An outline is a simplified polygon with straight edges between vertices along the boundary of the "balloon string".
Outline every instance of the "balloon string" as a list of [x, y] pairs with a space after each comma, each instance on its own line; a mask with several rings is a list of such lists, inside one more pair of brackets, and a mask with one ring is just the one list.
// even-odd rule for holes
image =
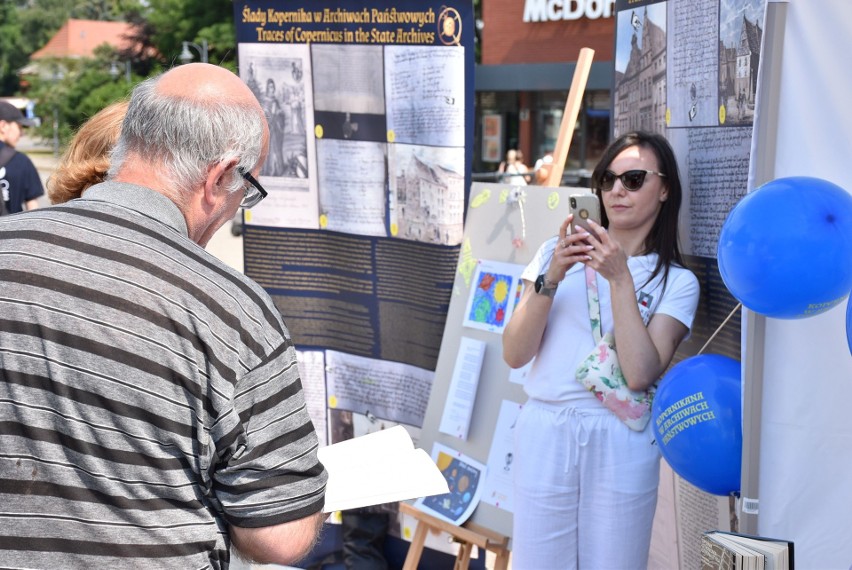
[[732, 310], [729, 314], [708, 339], [698, 352], [699, 355], [703, 353], [703, 352], [716, 336], [732, 317], [735, 313], [738, 310], [742, 307], [742, 303], [738, 303]]

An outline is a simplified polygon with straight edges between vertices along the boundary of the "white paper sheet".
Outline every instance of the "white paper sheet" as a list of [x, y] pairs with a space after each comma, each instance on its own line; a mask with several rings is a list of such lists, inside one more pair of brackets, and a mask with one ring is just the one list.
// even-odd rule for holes
[[439, 428], [440, 432], [462, 439], [467, 439], [472, 414], [486, 346], [486, 342], [469, 337], [462, 337], [459, 345], [459, 349]]
[[514, 427], [523, 405], [509, 400], [503, 400], [501, 406], [493, 436], [487, 462], [487, 473], [483, 484], [482, 501], [509, 512], [513, 512], [512, 488], [512, 474]]

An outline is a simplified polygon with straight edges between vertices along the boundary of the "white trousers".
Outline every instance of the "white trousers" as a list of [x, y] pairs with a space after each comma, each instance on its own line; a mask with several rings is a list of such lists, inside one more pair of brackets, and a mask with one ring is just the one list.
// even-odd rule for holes
[[646, 568], [659, 481], [659, 449], [653, 442], [653, 431], [649, 425], [644, 432], [636, 432], [628, 428], [610, 412], [602, 408], [589, 410], [566, 407], [530, 400], [524, 407], [517, 421], [514, 438], [514, 511], [512, 561], [512, 570], [583, 569], [601, 569], [624, 570]]

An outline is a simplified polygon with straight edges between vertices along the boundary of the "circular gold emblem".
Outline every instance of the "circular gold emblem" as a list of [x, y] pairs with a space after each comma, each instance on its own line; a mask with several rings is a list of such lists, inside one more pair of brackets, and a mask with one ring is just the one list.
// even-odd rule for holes
[[444, 45], [459, 45], [460, 41], [462, 25], [461, 18], [457, 10], [446, 6], [440, 14], [437, 22], [438, 28], [438, 36]]

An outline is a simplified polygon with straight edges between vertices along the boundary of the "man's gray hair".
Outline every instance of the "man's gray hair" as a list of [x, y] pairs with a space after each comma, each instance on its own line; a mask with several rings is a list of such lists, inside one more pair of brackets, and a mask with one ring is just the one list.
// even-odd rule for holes
[[[110, 178], [118, 172], [128, 155], [137, 155], [150, 162], [153, 168], [165, 168], [169, 177], [174, 181], [175, 198], [182, 202], [188, 190], [206, 177], [210, 165], [224, 161], [237, 160], [239, 170], [252, 171], [260, 160], [263, 142], [263, 116], [261, 110], [238, 101], [226, 99], [201, 99], [197, 96], [163, 95], [156, 90], [160, 75], [143, 81], [134, 89], [123, 124], [120, 137], [111, 155]], [[228, 186], [229, 193], [241, 190], [246, 183], [236, 169], [232, 181]]]

